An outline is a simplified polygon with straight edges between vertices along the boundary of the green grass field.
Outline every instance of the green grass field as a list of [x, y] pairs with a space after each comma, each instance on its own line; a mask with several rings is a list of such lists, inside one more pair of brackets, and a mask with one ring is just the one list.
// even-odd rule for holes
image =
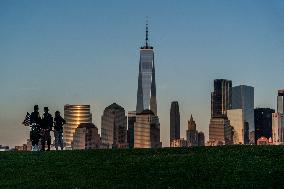
[[70, 188], [173, 188], [284, 188], [284, 146], [224, 146], [222, 147], [203, 147], [185, 148], [141, 149], [94, 150], [82, 151], [20, 152], [0, 152], [0, 187], [3, 188]]

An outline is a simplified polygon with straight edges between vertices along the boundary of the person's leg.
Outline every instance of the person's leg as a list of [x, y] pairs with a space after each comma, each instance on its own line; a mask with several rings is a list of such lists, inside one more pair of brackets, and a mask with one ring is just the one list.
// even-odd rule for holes
[[41, 146], [41, 151], [45, 151], [45, 147], [46, 137], [46, 131], [43, 131], [42, 133]]
[[56, 150], [58, 150], [59, 140], [58, 142], [59, 138], [58, 131], [55, 130], [54, 132], [55, 142], [55, 146]]
[[61, 150], [63, 150], [64, 146], [63, 145], [63, 139], [62, 132], [59, 132], [59, 138]]
[[51, 140], [50, 131], [47, 131], [47, 141], [48, 149], [46, 150], [50, 151]]

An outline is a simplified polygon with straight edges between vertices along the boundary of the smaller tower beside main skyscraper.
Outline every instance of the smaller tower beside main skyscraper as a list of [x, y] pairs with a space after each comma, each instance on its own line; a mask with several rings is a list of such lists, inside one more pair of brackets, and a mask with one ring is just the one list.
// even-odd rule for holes
[[124, 108], [119, 105], [115, 103], [112, 104], [105, 108], [104, 112], [101, 118], [101, 146], [104, 148], [126, 148], [128, 147], [127, 140], [127, 117], [125, 116], [125, 112]]
[[170, 113], [170, 141], [172, 140], [179, 139], [180, 137], [180, 118], [179, 105], [177, 101], [173, 101], [171, 104]]
[[64, 106], [64, 118], [66, 121], [66, 123], [64, 127], [63, 128], [63, 137], [64, 143], [67, 148], [71, 148], [71, 144], [73, 140], [73, 134], [74, 134], [77, 127], [82, 123], [92, 123], [92, 115], [90, 112], [90, 105], [70, 105], [68, 104]]
[[140, 48], [139, 72], [138, 79], [137, 102], [136, 109], [136, 113], [140, 113], [144, 110], [148, 109], [152, 111], [155, 115], [157, 115], [157, 111], [156, 90], [155, 75], [154, 54], [153, 47], [149, 45], [148, 36], [148, 22], [146, 25], [146, 33], [145, 44], [144, 46]]

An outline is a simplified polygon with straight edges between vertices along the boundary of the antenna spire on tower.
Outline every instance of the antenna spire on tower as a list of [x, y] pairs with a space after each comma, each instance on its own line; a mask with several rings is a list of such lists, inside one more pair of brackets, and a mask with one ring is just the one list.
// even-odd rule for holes
[[148, 15], [146, 18], [146, 38], [145, 39], [146, 43], [146, 47], [148, 47]]

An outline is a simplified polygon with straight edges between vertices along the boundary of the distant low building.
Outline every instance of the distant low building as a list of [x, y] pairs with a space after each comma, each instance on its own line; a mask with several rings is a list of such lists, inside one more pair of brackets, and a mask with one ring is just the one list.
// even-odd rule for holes
[[268, 145], [269, 144], [269, 140], [265, 137], [263, 136], [257, 139], [257, 145]]
[[72, 145], [72, 149], [76, 150], [79, 149], [95, 149], [100, 148], [100, 137], [98, 133], [98, 128], [92, 123], [81, 123], [76, 129], [73, 138]]
[[172, 139], [170, 143], [170, 147], [187, 147], [188, 145], [187, 140], [183, 139], [185, 138], [181, 138], [179, 139]]
[[9, 146], [4, 146], [0, 145], [0, 151], [9, 151]]

